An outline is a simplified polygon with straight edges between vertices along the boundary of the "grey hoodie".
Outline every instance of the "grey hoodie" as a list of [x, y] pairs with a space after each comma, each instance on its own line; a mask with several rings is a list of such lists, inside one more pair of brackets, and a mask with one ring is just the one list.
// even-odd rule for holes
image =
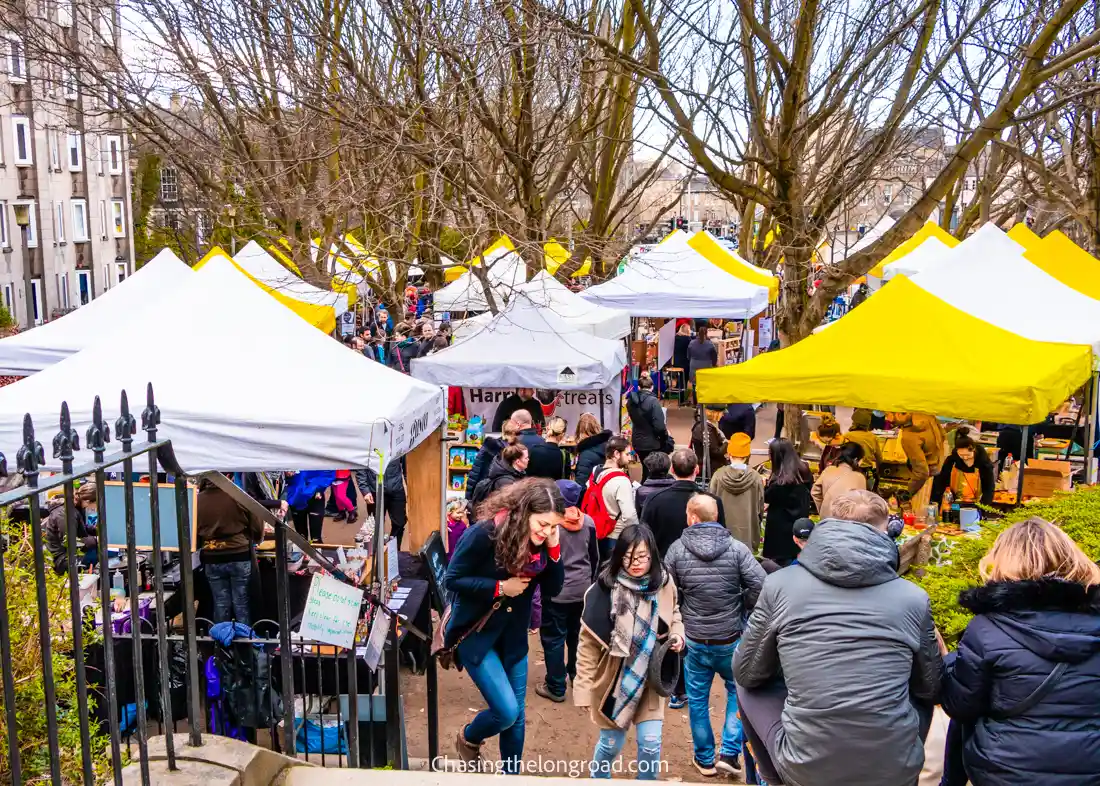
[[937, 649], [928, 596], [921, 588], [896, 576], [897, 548], [889, 537], [864, 523], [827, 519], [817, 525], [796, 564], [772, 574], [766, 582], [735, 658], [735, 680], [745, 689], [759, 688], [782, 674], [788, 690], [774, 762], [788, 786], [913, 786], [923, 766], [924, 754], [913, 698], [930, 704], [937, 695], [944, 665]]
[[752, 610], [766, 578], [766, 574], [747, 548], [719, 523], [709, 522], [689, 526], [669, 548], [664, 563], [680, 592], [680, 606], [687, 637], [693, 640], [723, 640], [738, 637], [742, 632], [744, 615]]

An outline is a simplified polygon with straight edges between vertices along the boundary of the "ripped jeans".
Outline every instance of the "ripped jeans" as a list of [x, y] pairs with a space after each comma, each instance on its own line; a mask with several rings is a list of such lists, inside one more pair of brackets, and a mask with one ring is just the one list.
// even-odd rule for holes
[[[638, 742], [636, 767], [630, 771], [639, 780], [656, 780], [662, 770], [661, 749], [663, 721], [658, 719], [640, 722], [636, 725]], [[621, 771], [614, 765], [625, 743], [627, 730], [613, 729], [601, 729], [595, 749], [591, 766], [591, 778], [611, 779], [612, 773]]]

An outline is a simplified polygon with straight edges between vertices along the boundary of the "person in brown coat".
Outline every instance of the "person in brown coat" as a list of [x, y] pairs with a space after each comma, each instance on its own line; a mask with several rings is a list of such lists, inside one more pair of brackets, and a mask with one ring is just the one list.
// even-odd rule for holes
[[942, 431], [934, 417], [906, 412], [893, 413], [891, 420], [899, 428], [902, 448], [910, 465], [911, 475], [909, 491], [914, 498], [920, 493], [928, 479], [937, 474], [942, 463]]
[[252, 571], [252, 547], [263, 540], [264, 524], [211, 481], [205, 479], [200, 482], [196, 505], [197, 534], [200, 550], [200, 556], [213, 598], [213, 622], [218, 623], [232, 620], [250, 627], [251, 619], [248, 589]]
[[631, 724], [638, 727], [638, 779], [656, 779], [660, 771], [662, 728], [666, 702], [650, 682], [650, 661], [658, 642], [667, 641], [669, 649], [679, 653], [685, 645], [685, 634], [675, 585], [661, 564], [652, 532], [647, 527], [631, 526], [624, 528], [598, 581], [585, 594], [576, 675], [572, 692], [576, 706], [590, 710], [591, 718], [600, 730], [589, 774], [595, 778], [611, 778], [611, 764], [617, 759]]
[[853, 411], [851, 422], [851, 428], [844, 436], [844, 442], [857, 443], [862, 447], [864, 458], [861, 466], [865, 469], [873, 469], [876, 477], [879, 475], [882, 458], [882, 451], [878, 437], [872, 429], [873, 413], [871, 409], [860, 408]]
[[[81, 564], [88, 566], [97, 562], [98, 542], [95, 528], [89, 525], [88, 515], [96, 513], [98, 496], [96, 483], [90, 482], [82, 485], [75, 490], [70, 514], [77, 537], [77, 553]], [[59, 497], [51, 501], [48, 515], [43, 524], [45, 544], [54, 569], [57, 574], [64, 574], [68, 571], [67, 548], [68, 526], [65, 515], [64, 497]]]
[[[690, 446], [697, 456], [702, 473], [705, 466], [708, 470], [704, 476], [709, 477], [726, 463], [726, 439], [711, 418], [718, 419], [724, 409], [719, 406], [717, 410], [707, 410], [707, 417], [701, 421], [696, 410], [696, 419], [691, 434]], [[709, 468], [704, 462], [704, 427], [709, 433], [707, 439], [709, 443]]]
[[857, 443], [845, 443], [834, 456], [832, 464], [821, 472], [811, 491], [811, 496], [822, 519], [831, 518], [833, 501], [841, 495], [853, 490], [866, 490], [867, 486], [866, 478], [858, 468], [863, 457], [863, 448]]

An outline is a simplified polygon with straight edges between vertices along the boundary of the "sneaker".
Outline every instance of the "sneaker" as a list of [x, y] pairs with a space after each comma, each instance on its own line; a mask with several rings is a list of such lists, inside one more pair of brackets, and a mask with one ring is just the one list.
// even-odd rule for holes
[[566, 699], [565, 693], [557, 694], [552, 691], [546, 683], [540, 681], [535, 687], [536, 694], [555, 703], [564, 703]]
[[684, 708], [687, 704], [687, 696], [678, 696], [674, 695], [670, 697], [668, 705], [670, 709], [676, 710]]
[[716, 763], [716, 767], [719, 773], [731, 776], [741, 771], [741, 763], [739, 755], [721, 755]]
[[699, 760], [693, 757], [693, 765], [703, 777], [715, 777], [718, 773], [718, 771], [714, 765], [705, 765], [699, 762]]
[[346, 517], [346, 513], [341, 511], [336, 513], [331, 516], [332, 521], [336, 522], [340, 521], [344, 521]]
[[456, 738], [456, 752], [460, 760], [468, 765], [481, 763], [481, 750], [482, 744], [474, 744], [467, 741], [464, 736], [464, 730], [460, 729], [457, 733]]

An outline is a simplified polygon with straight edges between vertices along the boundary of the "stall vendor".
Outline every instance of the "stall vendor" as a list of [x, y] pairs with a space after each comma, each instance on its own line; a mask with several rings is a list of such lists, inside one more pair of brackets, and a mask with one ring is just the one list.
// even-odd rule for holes
[[937, 474], [942, 462], [942, 431], [934, 417], [905, 412], [894, 412], [890, 419], [900, 431], [900, 442], [909, 464], [911, 473], [908, 489], [912, 498], [917, 499], [929, 478]]
[[830, 413], [824, 413], [816, 430], [812, 435], [812, 439], [821, 449], [821, 456], [819, 462], [819, 471], [822, 471], [831, 465], [840, 451], [844, 438], [840, 427], [834, 415]]
[[861, 466], [864, 469], [873, 469], [877, 476], [880, 472], [880, 467], [882, 460], [882, 449], [878, 437], [872, 430], [873, 413], [871, 409], [860, 408], [853, 411], [850, 430], [844, 435], [844, 441], [858, 444], [863, 448], [864, 456]]
[[995, 475], [993, 465], [982, 445], [969, 436], [969, 428], [963, 427], [957, 431], [954, 449], [944, 462], [938, 475], [934, 478], [931, 495], [931, 502], [940, 508], [946, 491], [950, 489], [954, 498], [960, 505], [971, 506], [979, 504], [987, 506], [992, 505], [995, 487]]

